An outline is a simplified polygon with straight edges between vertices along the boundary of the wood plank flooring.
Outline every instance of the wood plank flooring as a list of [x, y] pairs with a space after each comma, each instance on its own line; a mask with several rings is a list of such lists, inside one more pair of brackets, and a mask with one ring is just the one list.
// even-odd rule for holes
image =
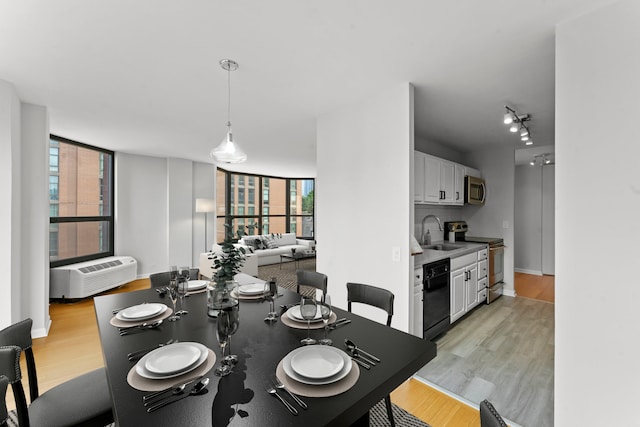
[[[103, 365], [103, 361], [92, 297], [75, 303], [59, 303], [55, 302], [50, 305], [50, 314], [53, 322], [48, 337], [34, 339], [33, 347], [37, 365], [41, 393], [69, 379]], [[458, 427], [479, 426], [479, 414], [476, 407], [464, 403], [415, 379], [409, 379], [391, 394], [393, 402], [434, 427]], [[129, 292], [150, 287], [148, 279], [141, 279], [105, 293]], [[11, 409], [15, 407], [10, 387], [7, 394], [7, 406]], [[23, 360], [22, 369], [26, 372]]]
[[[503, 416], [523, 426], [553, 426], [554, 336], [554, 304], [527, 297], [514, 298], [503, 296], [490, 305], [482, 305], [452, 327], [449, 332], [438, 340], [438, 356], [418, 372], [418, 376], [476, 405], [485, 398], [489, 399]], [[527, 282], [526, 286], [532, 287], [528, 295], [538, 298], [552, 299], [553, 292], [548, 289], [535, 289]]]

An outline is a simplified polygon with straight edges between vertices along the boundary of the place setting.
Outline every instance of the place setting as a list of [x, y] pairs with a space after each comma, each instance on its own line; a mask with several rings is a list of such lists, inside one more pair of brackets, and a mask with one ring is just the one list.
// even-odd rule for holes
[[[197, 342], [176, 342], [164, 345], [152, 350], [141, 357], [129, 371], [127, 375], [127, 381], [130, 386], [138, 390], [152, 392], [169, 392], [173, 388], [189, 384], [194, 380], [204, 375], [216, 365], [216, 355], [212, 350]], [[162, 394], [158, 393], [153, 396]]]
[[168, 318], [173, 314], [173, 310], [164, 304], [160, 303], [144, 303], [135, 305], [118, 310], [110, 320], [110, 325], [120, 328], [121, 333], [127, 333], [136, 330], [152, 329], [160, 325], [164, 319]]
[[187, 292], [187, 296], [190, 295], [205, 292], [209, 281], [205, 280], [188, 280]]
[[307, 337], [299, 341], [303, 346], [295, 349], [286, 355], [278, 364], [276, 370], [276, 376], [282, 388], [292, 394], [310, 397], [326, 397], [336, 395], [348, 390], [357, 382], [360, 372], [358, 364], [353, 362], [353, 356], [340, 349], [332, 346], [333, 342], [328, 336], [329, 322], [336, 322], [336, 317], [331, 307], [331, 299], [329, 295], [325, 295], [321, 301], [316, 301], [312, 298], [302, 297], [300, 305], [292, 307], [282, 317], [283, 324], [289, 321], [309, 326], [312, 321], [318, 325], [317, 329], [324, 327], [324, 337], [319, 340], [312, 339], [307, 328]]

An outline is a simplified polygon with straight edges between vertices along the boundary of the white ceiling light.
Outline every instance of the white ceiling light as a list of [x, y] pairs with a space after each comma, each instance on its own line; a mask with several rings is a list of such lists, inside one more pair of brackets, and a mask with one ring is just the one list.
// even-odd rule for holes
[[534, 156], [533, 160], [528, 163], [532, 166], [543, 166], [553, 164], [553, 162], [551, 158], [552, 154], [550, 153], [543, 153], [545, 154], [541, 154]]
[[511, 113], [510, 112], [506, 112], [504, 116], [504, 124], [511, 124], [513, 121], [513, 117]]
[[233, 139], [230, 117], [231, 113], [231, 95], [230, 72], [238, 69], [238, 63], [229, 59], [224, 59], [220, 61], [221, 67], [228, 72], [228, 119], [227, 123], [228, 131], [224, 140], [210, 152], [210, 156], [220, 163], [230, 164], [241, 163], [247, 160], [247, 154], [243, 151]]

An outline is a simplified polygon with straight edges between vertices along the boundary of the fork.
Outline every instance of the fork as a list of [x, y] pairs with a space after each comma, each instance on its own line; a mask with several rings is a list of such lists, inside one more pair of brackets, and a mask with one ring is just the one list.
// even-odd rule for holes
[[289, 391], [281, 381], [274, 375], [272, 378], [272, 382], [275, 387], [275, 388], [286, 391], [302, 408], [306, 409], [308, 408], [307, 404], [300, 399], [297, 395]]
[[276, 388], [270, 385], [265, 385], [265, 390], [270, 394], [278, 398], [293, 415], [298, 415], [298, 410], [294, 407], [280, 396], [277, 392]]

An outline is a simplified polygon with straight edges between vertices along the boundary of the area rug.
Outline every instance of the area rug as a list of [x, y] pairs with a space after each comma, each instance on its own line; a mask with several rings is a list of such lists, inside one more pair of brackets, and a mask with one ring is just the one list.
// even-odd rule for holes
[[[298, 269], [305, 270], [315, 271], [316, 267], [316, 260], [312, 258], [298, 261], [297, 269], [296, 267], [296, 263], [293, 261], [262, 266], [258, 267], [258, 278], [265, 280], [270, 280], [271, 278], [275, 278], [278, 285], [296, 292], [297, 280], [296, 272]], [[301, 294], [309, 296], [313, 296], [315, 293], [313, 288], [301, 289]]]
[[[396, 405], [392, 403], [393, 414], [395, 425], [401, 427], [430, 427], [429, 424], [422, 421]], [[384, 400], [380, 400], [369, 412], [370, 419], [369, 423], [370, 427], [376, 427], [391, 426], [388, 418]]]

